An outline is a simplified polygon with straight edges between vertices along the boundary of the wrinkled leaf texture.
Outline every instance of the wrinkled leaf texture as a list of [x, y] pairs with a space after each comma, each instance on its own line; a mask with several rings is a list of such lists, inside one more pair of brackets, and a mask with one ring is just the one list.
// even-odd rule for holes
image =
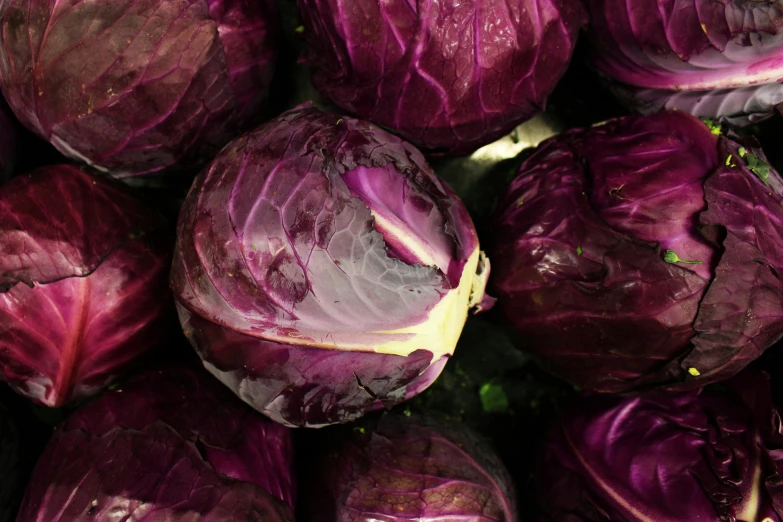
[[143, 373], [81, 408], [58, 427], [40, 460], [26, 493], [18, 522], [45, 520], [49, 522], [127, 520], [142, 522], [198, 522], [293, 521], [294, 484], [292, 474], [293, 448], [289, 431], [249, 409], [204, 371], [170, 367]]
[[305, 61], [314, 66], [313, 84], [328, 100], [359, 117], [383, 125], [421, 148], [440, 153], [466, 154], [497, 139], [544, 109], [546, 100], [569, 63], [579, 30], [587, 21], [581, 2], [566, 0], [478, 0], [473, 2], [416, 0], [297, 0], [309, 46]]
[[598, 69], [610, 77], [630, 85], [671, 91], [688, 90], [708, 90], [776, 82], [780, 79], [783, 60], [783, 4], [776, 2], [746, 0], [715, 2], [711, 0], [584, 0], [592, 20], [587, 34], [591, 41], [592, 59]]
[[393, 331], [425, 323], [431, 310], [460, 284], [464, 267], [479, 248], [476, 233], [466, 209], [451, 190], [438, 180], [417, 149], [368, 123], [303, 106], [286, 113], [256, 131], [230, 144], [195, 181], [181, 214], [171, 280], [185, 332], [209, 368], [251, 405], [278, 421], [296, 425], [324, 425], [361, 416], [366, 409], [392, 405], [425, 388], [440, 372], [448, 354], [433, 359], [432, 346], [422, 346], [408, 354], [374, 353], [375, 346], [408, 339], [412, 334]]
[[[772, 168], [766, 184], [750, 169], [736, 142], [714, 135], [697, 119], [677, 111], [654, 116], [622, 118], [592, 129], [570, 131], [543, 144], [524, 164], [499, 204], [494, 252], [494, 288], [504, 315], [520, 335], [520, 342], [539, 356], [553, 372], [590, 389], [613, 392], [655, 385], [687, 389], [733, 376], [783, 335], [783, 285], [779, 276], [783, 267], [783, 182]], [[663, 251], [672, 250], [683, 260], [698, 260], [701, 264], [666, 263], [662, 257]], [[748, 149], [747, 153], [764, 157], [758, 149]]]
[[273, 0], [110, 0], [57, 2], [53, 0], [10, 0], [0, 5], [0, 87], [20, 121], [68, 156], [121, 176], [137, 175], [198, 161], [202, 156], [211, 156], [257, 117], [273, 72], [278, 28], [278, 14]]
[[610, 87], [620, 100], [642, 114], [654, 114], [663, 110], [681, 110], [699, 118], [710, 119], [740, 127], [760, 122], [778, 113], [783, 107], [783, 84], [777, 82], [739, 87], [710, 90], [672, 91], [660, 89], [637, 88], [610, 81]]
[[385, 415], [379, 420], [365, 421], [358, 427], [345, 427], [329, 438], [311, 467], [310, 485], [312, 493], [308, 514], [312, 522], [344, 522], [366, 520], [381, 520], [387, 522], [415, 520], [422, 522], [447, 520], [494, 521], [515, 522], [516, 518], [515, 493], [510, 477], [500, 460], [486, 444], [464, 426], [434, 414], [397, 415]]

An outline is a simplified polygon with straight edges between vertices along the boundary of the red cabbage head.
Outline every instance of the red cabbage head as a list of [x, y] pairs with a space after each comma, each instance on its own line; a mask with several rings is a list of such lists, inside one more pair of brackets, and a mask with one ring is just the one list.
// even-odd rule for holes
[[474, 521], [513, 522], [517, 520], [515, 489], [507, 470], [488, 444], [460, 423], [430, 414], [409, 414], [387, 414], [378, 419], [364, 419], [356, 425], [342, 427], [330, 434], [324, 433], [323, 440], [309, 466], [307, 520], [314, 522], [348, 522], [362, 520], [381, 520], [385, 522], [407, 522]]
[[292, 506], [295, 500], [295, 486], [293, 478], [293, 446], [290, 430], [270, 421], [246, 406], [202, 369], [171, 368], [142, 373], [79, 409], [57, 428], [44, 451], [29, 483], [17, 522], [45, 521], [50, 522], [129, 520], [141, 522], [293, 522]]
[[302, 106], [286, 113], [230, 144], [194, 182], [181, 213], [171, 281], [184, 330], [207, 367], [249, 404], [278, 421], [293, 425], [315, 426], [351, 420], [370, 410], [399, 403], [426, 388], [439, 374], [454, 349], [470, 308], [489, 305], [483, 294], [489, 266], [479, 247], [476, 231], [466, 209], [456, 195], [435, 176], [418, 149], [368, 123]]
[[192, 162], [206, 155], [211, 156], [257, 115], [273, 73], [278, 20], [274, 0], [103, 0], [58, 2], [54, 0], [7, 0], [0, 5], [0, 86], [13, 111], [25, 126], [53, 144], [63, 154], [119, 176], [138, 175]]
[[725, 1], [703, 0], [583, 0], [590, 13], [591, 23], [588, 31], [593, 64], [606, 76], [622, 84], [618, 87], [622, 97], [645, 112], [652, 112], [664, 107], [685, 110], [700, 117], [725, 118], [739, 124], [770, 115], [783, 100], [783, 4], [776, 0], [743, 0]]
[[0, 375], [18, 392], [44, 405], [55, 407], [92, 394], [110, 382], [139, 355], [156, 345], [166, 324], [170, 303], [166, 281], [171, 259], [171, 242], [162, 217], [142, 205], [123, 186], [67, 165], [44, 167], [30, 174], [17, 176], [0, 187]]
[[587, 19], [581, 2], [573, 0], [476, 0], [468, 2], [453, 0], [431, 1], [425, 0], [297, 0], [309, 49], [305, 61], [314, 67], [313, 83], [325, 98], [345, 110], [389, 129], [419, 147], [437, 153], [466, 154], [499, 138], [544, 109], [547, 98], [565, 71], [571, 57], [579, 31]]
[[780, 478], [783, 473], [783, 434], [779, 412], [772, 406], [768, 381], [762, 373], [744, 373], [719, 388], [710, 387], [700, 391], [664, 396], [596, 396], [584, 398], [564, 413], [548, 434], [537, 481], [543, 512], [542, 522], [650, 522], [687, 521], [780, 522], [783, 518], [783, 489]]
[[494, 232], [494, 288], [503, 316], [515, 328], [519, 343], [537, 355], [550, 370], [576, 384], [608, 393], [651, 386], [690, 388], [731, 377], [783, 336], [783, 181], [757, 148], [735, 142], [690, 115], [678, 111], [622, 118], [589, 129], [569, 131], [542, 144], [522, 166], [499, 203]]

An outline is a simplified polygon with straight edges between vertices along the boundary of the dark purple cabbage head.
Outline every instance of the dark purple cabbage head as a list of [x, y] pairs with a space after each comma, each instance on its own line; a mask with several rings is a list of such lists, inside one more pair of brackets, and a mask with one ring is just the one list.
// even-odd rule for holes
[[773, 113], [772, 109], [783, 103], [783, 89], [778, 83], [783, 77], [783, 3], [776, 0], [737, 0], [731, 1], [695, 0], [584, 0], [590, 13], [591, 23], [588, 31], [593, 64], [606, 76], [624, 84], [626, 99], [648, 112], [664, 106], [689, 111], [698, 116], [730, 119], [735, 122], [755, 120]]
[[489, 446], [461, 424], [436, 416], [385, 414], [379, 419], [363, 419], [358, 425], [341, 427], [329, 436], [310, 465], [308, 484], [307, 520], [313, 522], [347, 522], [365, 520], [435, 522], [450, 520], [516, 522], [515, 490], [505, 467]]
[[68, 165], [48, 167], [14, 178], [0, 187], [0, 376], [17, 391], [44, 405], [55, 407], [92, 394], [110, 382], [138, 356], [159, 343], [170, 303], [166, 280], [171, 257], [171, 240], [164, 221], [157, 213], [146, 208], [122, 186]]
[[611, 392], [655, 385], [687, 389], [732, 376], [783, 336], [783, 180], [757, 148], [740, 145], [687, 114], [675, 111], [647, 117], [636, 116], [617, 119], [590, 129], [569, 131], [544, 143], [524, 164], [499, 203], [495, 226], [493, 284], [503, 316], [515, 329], [521, 343], [541, 358], [549, 369], [574, 383], [592, 389]]
[[27, 490], [17, 522], [40, 521], [52, 522], [126, 520], [145, 522], [201, 521], [208, 522], [293, 522], [292, 510], [295, 490], [292, 473], [293, 447], [289, 430], [268, 420], [247, 407], [204, 371], [173, 367], [149, 371], [135, 377], [78, 410], [57, 428], [39, 461]]
[[21, 467], [21, 457], [22, 447], [20, 439], [22, 435], [10, 410], [0, 403], [0, 522], [11, 522], [15, 520], [16, 511], [23, 489]]
[[435, 176], [418, 149], [366, 122], [319, 111], [306, 105], [281, 115], [256, 131], [230, 143], [194, 183], [182, 211], [171, 279], [183, 328], [209, 370], [261, 412], [284, 424], [314, 426], [347, 421], [369, 410], [397, 404], [426, 388], [439, 374], [455, 346], [470, 308], [488, 306], [484, 288], [489, 268], [468, 212], [455, 194]]
[[545, 522], [632, 522], [689, 521], [780, 522], [783, 518], [783, 433], [779, 414], [772, 404], [765, 374], [746, 372], [723, 385], [669, 396], [624, 397], [604, 395], [585, 398], [566, 411], [548, 434], [537, 481]]
[[477, 0], [471, 1], [379, 0], [297, 0], [309, 49], [305, 61], [314, 67], [313, 83], [325, 98], [361, 118], [383, 125], [421, 148], [438, 153], [465, 154], [495, 140], [544, 109], [546, 100], [567, 67], [580, 29], [586, 21], [585, 11], [578, 0]]
[[22, 123], [51, 143], [64, 154], [119, 176], [138, 175], [196, 161], [215, 152], [257, 116], [274, 68], [278, 18], [274, 0], [96, 0], [88, 2], [57, 2], [53, 0], [9, 0], [0, 5], [0, 85], [8, 102]]

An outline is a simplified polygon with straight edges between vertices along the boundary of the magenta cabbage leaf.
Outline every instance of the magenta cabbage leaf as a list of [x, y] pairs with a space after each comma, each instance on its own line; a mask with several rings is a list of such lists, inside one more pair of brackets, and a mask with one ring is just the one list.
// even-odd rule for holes
[[139, 355], [158, 343], [170, 303], [166, 280], [171, 258], [171, 241], [162, 218], [142, 205], [122, 186], [67, 165], [44, 168], [13, 179], [0, 187], [0, 372], [14, 389], [38, 402], [54, 407], [91, 394], [107, 384]]
[[0, 85], [8, 102], [22, 123], [51, 143], [64, 154], [120, 176], [137, 175], [195, 161], [205, 155], [212, 155], [257, 115], [273, 73], [278, 20], [274, 0], [105, 0], [58, 2], [51, 0], [8, 0], [0, 6]]
[[779, 414], [771, 402], [768, 382], [763, 374], [743, 373], [723, 386], [675, 395], [638, 397], [596, 396], [583, 399], [566, 412], [549, 433], [538, 476], [539, 496], [545, 515], [541, 520], [556, 522], [597, 522], [754, 521], [777, 522], [783, 519], [783, 433]]
[[231, 143], [195, 181], [181, 213], [171, 279], [184, 331], [210, 370], [253, 407], [282, 423], [315, 426], [351, 420], [367, 410], [393, 405], [423, 390], [434, 380], [453, 351], [470, 307], [488, 307], [483, 291], [489, 269], [468, 212], [456, 195], [435, 176], [419, 150], [365, 122], [303, 106], [288, 112], [250, 134]]
[[605, 392], [655, 385], [687, 389], [730, 377], [783, 336], [783, 182], [758, 149], [736, 143], [687, 114], [675, 111], [654, 116], [621, 118], [590, 129], [570, 131], [546, 142], [524, 163], [499, 204], [495, 232], [493, 283], [504, 317], [517, 331], [520, 343], [536, 354], [554, 372], [581, 386]]
[[654, 114], [663, 110], [681, 110], [700, 118], [713, 119], [740, 127], [763, 120], [779, 112], [783, 105], [783, 83], [768, 83], [759, 85], [703, 91], [668, 91], [652, 89], [639, 89], [615, 84], [610, 87], [619, 99], [643, 114]]
[[292, 509], [295, 487], [292, 474], [293, 446], [289, 430], [264, 418], [243, 404], [202, 369], [166, 368], [138, 375], [78, 410], [57, 428], [40, 459], [26, 493], [17, 522], [45, 520], [49, 522], [128, 520], [147, 522], [201, 521], [206, 522], [293, 522]]
[[591, 22], [588, 34], [591, 45], [592, 62], [606, 76], [620, 83], [621, 97], [644, 112], [650, 113], [662, 107], [684, 110], [701, 117], [722, 118], [737, 123], [746, 123], [771, 115], [783, 102], [783, 87], [778, 83], [783, 76], [783, 5], [776, 1], [738, 0], [728, 2], [708, 0], [584, 0], [590, 14]]
[[582, 4], [573, 0], [478, 0], [467, 2], [452, 0], [433, 2], [421, 0], [298, 0], [309, 50], [305, 61], [315, 67], [313, 83], [323, 96], [343, 109], [388, 128], [421, 148], [440, 153], [466, 154], [506, 134], [517, 125], [543, 110], [547, 99], [569, 63], [579, 30], [586, 20]]
[[308, 520], [314, 522], [349, 522], [362, 520], [435, 522], [449, 520], [516, 522], [515, 492], [508, 473], [499, 459], [485, 443], [461, 424], [431, 415], [385, 415], [379, 420], [363, 420], [359, 426], [342, 427], [328, 439], [311, 465]]

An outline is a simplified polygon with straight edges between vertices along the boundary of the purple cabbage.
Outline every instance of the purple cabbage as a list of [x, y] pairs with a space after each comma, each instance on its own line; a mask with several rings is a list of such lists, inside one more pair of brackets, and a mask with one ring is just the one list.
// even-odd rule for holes
[[740, 127], [763, 120], [779, 112], [783, 105], [783, 84], [775, 82], [758, 85], [702, 91], [671, 91], [656, 89], [640, 89], [614, 83], [610, 86], [617, 98], [627, 105], [634, 107], [641, 114], [654, 114], [663, 110], [681, 110], [700, 118], [715, 119]]
[[273, 419], [289, 425], [315, 426], [348, 421], [371, 409], [388, 407], [419, 393], [436, 378], [453, 351], [470, 307], [489, 307], [484, 288], [489, 269], [468, 212], [455, 194], [434, 175], [421, 153], [407, 143], [364, 122], [303, 106], [288, 112], [250, 134], [231, 143], [195, 181], [181, 213], [171, 280], [183, 329], [208, 368], [244, 400]]
[[499, 459], [487, 444], [461, 424], [433, 415], [424, 416], [416, 414], [409, 416], [386, 414], [378, 420], [363, 420], [360, 425], [342, 427], [322, 445], [310, 465], [307, 520], [313, 522], [347, 522], [365, 520], [435, 522], [449, 520], [515, 522], [517, 513], [514, 488], [508, 473]]
[[171, 256], [171, 240], [162, 217], [142, 205], [122, 186], [67, 165], [44, 168], [12, 179], [0, 188], [0, 375], [18, 392], [48, 406], [59, 407], [70, 401], [90, 395], [110, 382], [138, 356], [160, 342], [170, 304], [166, 282]]
[[650, 386], [691, 388], [732, 376], [783, 336], [783, 181], [757, 148], [740, 145], [687, 114], [675, 111], [647, 117], [624, 117], [590, 129], [569, 131], [542, 144], [524, 164], [499, 203], [495, 226], [493, 284], [503, 316], [513, 326], [520, 344], [535, 353], [551, 371], [583, 387], [610, 392]]
[[584, 0], [590, 13], [591, 23], [588, 34], [591, 45], [591, 61], [604, 75], [618, 82], [623, 99], [647, 113], [663, 107], [685, 110], [701, 117], [722, 118], [737, 123], [746, 123], [771, 115], [783, 100], [782, 90], [779, 82], [783, 76], [783, 4], [776, 1], [740, 0], [727, 2], [707, 0]]
[[274, 0], [99, 0], [88, 2], [55, 2], [51, 0], [10, 0], [0, 5], [0, 84], [8, 102], [23, 124], [51, 143], [64, 154], [119, 176], [137, 175], [198, 161], [202, 156], [211, 156], [257, 117], [273, 72], [278, 20]]
[[293, 478], [293, 446], [289, 430], [264, 418], [244, 405], [203, 370], [194, 371], [186, 368], [168, 368], [142, 373], [78, 410], [57, 428], [39, 461], [27, 490], [17, 522], [46, 520], [47, 522], [125, 520], [144, 522], [194, 521], [213, 522], [293, 522], [292, 507], [295, 500], [295, 486]]
[[545, 101], [568, 66], [580, 27], [587, 21], [582, 5], [573, 0], [476, 0], [471, 2], [407, 0], [298, 0], [309, 50], [304, 61], [315, 67], [312, 82], [325, 98], [347, 111], [390, 129], [415, 145], [433, 152], [465, 154], [499, 138], [544, 109]]
[[783, 433], [779, 414], [771, 402], [768, 382], [763, 374], [743, 373], [722, 387], [665, 396], [629, 397], [603, 395], [584, 398], [564, 413], [548, 434], [537, 482], [544, 515], [541, 520], [554, 522], [743, 521], [780, 522], [783, 518]]

